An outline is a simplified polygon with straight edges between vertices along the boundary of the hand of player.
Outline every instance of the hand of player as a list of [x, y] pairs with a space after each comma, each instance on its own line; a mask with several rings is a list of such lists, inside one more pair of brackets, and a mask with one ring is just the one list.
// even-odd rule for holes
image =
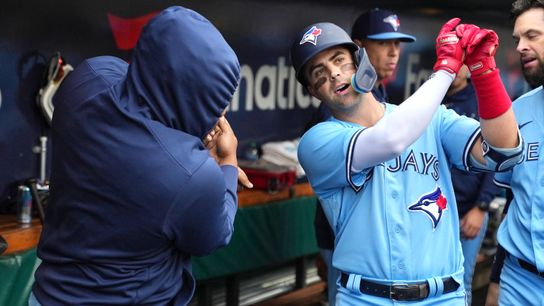
[[216, 125], [205, 137], [204, 136], [203, 142], [205, 146], [210, 152], [210, 153], [217, 161], [215, 149], [217, 136], [221, 135], [221, 131], [217, 124]]
[[473, 207], [471, 210], [469, 210], [461, 220], [460, 224], [461, 230], [461, 236], [466, 239], [474, 239], [479, 233], [485, 217], [486, 212], [483, 211], [477, 207]]
[[244, 171], [239, 167], [238, 168], [238, 183], [247, 188], [253, 188], [254, 185], [252, 184]]
[[469, 37], [471, 38], [467, 40], [465, 63], [469, 69], [472, 77], [476, 77], [494, 70], [496, 67], [494, 56], [497, 50], [499, 43], [498, 36], [493, 30], [485, 29], [481, 29]]
[[481, 38], [477, 34], [481, 29], [477, 26], [473, 24], [460, 24], [456, 26], [455, 31], [456, 35], [460, 38], [461, 49], [462, 47], [465, 51], [465, 59], [468, 52], [467, 48], [479, 42]]
[[237, 144], [237, 140], [231, 127], [227, 120], [222, 116], [218, 121], [217, 125], [206, 136], [203, 141], [211, 156], [216, 160], [219, 165], [228, 164], [236, 166], [238, 170], [238, 182], [243, 186], [247, 188], [253, 188], [253, 184], [252, 184], [243, 170], [238, 166], [236, 154]]
[[444, 70], [455, 75], [463, 64], [464, 53], [464, 49], [454, 28], [459, 24], [460, 20], [459, 18], [453, 18], [443, 25], [436, 39], [436, 50], [437, 60], [433, 68], [433, 71]]
[[226, 118], [223, 116], [219, 118], [217, 125], [214, 128], [203, 140], [204, 144], [209, 151], [211, 156], [216, 160], [219, 165], [228, 164], [238, 167], [236, 152], [238, 142], [236, 137]]

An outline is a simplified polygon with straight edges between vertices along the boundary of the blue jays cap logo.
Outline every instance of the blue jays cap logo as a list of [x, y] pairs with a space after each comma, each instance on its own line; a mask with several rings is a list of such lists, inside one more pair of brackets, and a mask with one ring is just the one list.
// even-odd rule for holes
[[393, 28], [395, 32], [397, 31], [400, 26], [400, 21], [397, 16], [398, 15], [391, 15], [387, 17], [382, 20], [386, 23], [389, 23]]
[[441, 194], [441, 190], [438, 186], [431, 192], [423, 195], [419, 198], [417, 202], [409, 206], [408, 209], [409, 211], [420, 212], [425, 214], [429, 217], [432, 222], [433, 230], [437, 227], [441, 219], [443, 213], [447, 208], [447, 199]]
[[299, 44], [301, 45], [308, 42], [313, 43], [311, 44], [316, 45], [318, 36], [321, 35], [322, 32], [323, 31], [315, 26], [312, 26], [303, 36]]

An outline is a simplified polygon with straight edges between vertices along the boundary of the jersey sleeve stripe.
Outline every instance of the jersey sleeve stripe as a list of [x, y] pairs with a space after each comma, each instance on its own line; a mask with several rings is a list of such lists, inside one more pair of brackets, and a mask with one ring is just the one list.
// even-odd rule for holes
[[469, 159], [470, 153], [473, 146], [475, 145], [476, 141], [481, 134], [481, 128], [477, 128], [470, 137], [465, 146], [463, 154], [463, 163], [466, 170], [468, 172], [470, 168], [469, 163], [470, 165]]
[[503, 188], [512, 189], [510, 185], [510, 184], [504, 182], [498, 181], [495, 177], [493, 181], [496, 186]]
[[365, 129], [360, 129], [362, 130], [357, 131], [352, 137], [349, 143], [346, 159], [346, 179], [349, 184], [351, 187], [355, 192], [359, 192], [364, 184], [364, 183], [359, 186], [358, 186], [353, 182], [351, 173], [352, 165], [353, 153], [355, 146], [356, 141], [359, 136], [364, 130]]

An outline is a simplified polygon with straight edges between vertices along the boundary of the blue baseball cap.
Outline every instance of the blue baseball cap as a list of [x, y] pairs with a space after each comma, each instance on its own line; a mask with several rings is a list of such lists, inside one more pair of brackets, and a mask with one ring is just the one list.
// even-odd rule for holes
[[417, 39], [413, 36], [400, 32], [400, 21], [397, 15], [391, 11], [377, 8], [369, 10], [359, 16], [353, 24], [351, 38], [354, 39], [362, 39], [385, 40], [398, 39], [403, 42], [413, 42]]

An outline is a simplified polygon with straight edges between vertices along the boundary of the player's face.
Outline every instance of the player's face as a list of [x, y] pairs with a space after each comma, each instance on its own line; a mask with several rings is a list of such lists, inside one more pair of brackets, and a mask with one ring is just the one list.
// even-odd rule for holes
[[525, 12], [516, 19], [513, 32], [513, 36], [516, 48], [520, 55], [520, 61], [522, 70], [526, 80], [532, 87], [543, 84], [544, 78], [544, 9], [540, 8], [534, 8]]
[[353, 40], [361, 47], [365, 47], [370, 61], [374, 67], [377, 73], [379, 81], [390, 78], [394, 73], [397, 67], [400, 55], [400, 40], [396, 39], [388, 40], [372, 40], [370, 39], [360, 40]]
[[356, 94], [351, 85], [351, 78], [356, 70], [352, 55], [350, 51], [344, 47], [334, 47], [319, 53], [315, 56], [306, 64], [305, 72], [309, 93], [322, 101], [344, 101], [340, 103], [344, 103], [346, 98]]

